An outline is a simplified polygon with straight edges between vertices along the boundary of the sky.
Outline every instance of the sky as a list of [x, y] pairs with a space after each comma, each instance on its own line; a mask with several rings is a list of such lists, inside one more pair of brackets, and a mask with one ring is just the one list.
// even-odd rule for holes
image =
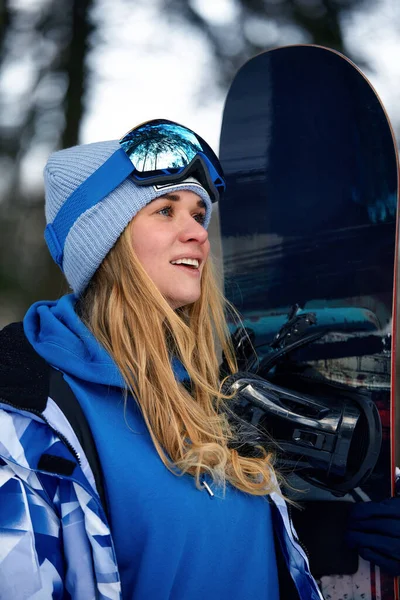
[[[177, 23], [171, 23], [161, 14], [156, 0], [143, 4], [139, 2], [134, 5], [124, 2], [116, 4], [111, 0], [98, 0], [93, 16], [101, 32], [99, 40], [89, 59], [92, 75], [91, 90], [88, 99], [88, 113], [82, 125], [81, 136], [83, 142], [111, 139], [123, 134], [139, 123], [149, 119], [162, 117], [177, 121], [193, 128], [205, 137], [215, 149], [218, 144], [218, 136], [223, 105], [223, 95], [215, 86], [213, 79], [213, 57], [203, 36]], [[229, 0], [222, 0], [219, 6], [229, 5]]]
[[366, 61], [372, 67], [365, 72], [381, 99], [393, 124], [400, 132], [400, 105], [399, 101], [400, 93], [400, 0], [375, 0], [369, 12], [361, 11], [344, 23], [345, 40], [350, 51], [358, 47]]
[[[195, 30], [183, 27], [180, 23], [172, 23], [160, 12], [158, 0], [137, 1], [133, 4], [127, 1], [99, 0], [92, 16], [101, 32], [89, 60], [92, 77], [91, 91], [88, 99], [88, 111], [81, 128], [81, 141], [85, 143], [116, 137], [141, 122], [152, 118], [163, 117], [181, 122], [197, 131], [217, 152], [224, 100], [227, 90], [217, 90], [213, 76], [215, 64], [205, 38]], [[367, 13], [364, 8], [342, 24], [348, 49], [356, 50], [371, 67], [366, 73], [381, 98], [394, 124], [400, 126], [400, 108], [399, 104], [400, 84], [400, 0], [377, 0]], [[237, 16], [234, 0], [194, 0], [193, 5], [215, 24], [232, 20]], [[305, 43], [302, 34], [293, 30], [275, 33], [286, 43]]]

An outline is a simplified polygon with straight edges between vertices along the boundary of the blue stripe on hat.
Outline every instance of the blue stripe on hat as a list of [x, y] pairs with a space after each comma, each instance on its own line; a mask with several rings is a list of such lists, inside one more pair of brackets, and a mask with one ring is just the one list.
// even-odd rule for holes
[[67, 199], [58, 212], [53, 222], [46, 226], [44, 237], [52, 255], [57, 264], [62, 268], [64, 247], [66, 239], [71, 228], [79, 217], [82, 214], [102, 200], [125, 180], [135, 168], [122, 148], [114, 152], [108, 160], [88, 177]]

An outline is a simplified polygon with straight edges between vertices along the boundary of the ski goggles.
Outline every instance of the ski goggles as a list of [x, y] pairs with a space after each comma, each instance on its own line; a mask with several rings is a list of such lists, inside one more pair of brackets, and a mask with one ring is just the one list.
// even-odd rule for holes
[[190, 129], [172, 121], [160, 119], [145, 122], [131, 130], [120, 140], [120, 144], [134, 167], [130, 175], [137, 185], [160, 185], [180, 182], [185, 180], [188, 176], [194, 176], [209, 194], [212, 202], [219, 201], [225, 189], [224, 175], [219, 160], [208, 144], [198, 135]]

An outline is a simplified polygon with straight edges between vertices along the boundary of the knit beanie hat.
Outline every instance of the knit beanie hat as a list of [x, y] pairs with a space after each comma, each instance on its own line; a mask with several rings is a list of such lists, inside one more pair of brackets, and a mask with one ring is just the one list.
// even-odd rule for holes
[[[44, 169], [46, 230], [45, 239], [54, 260], [59, 265], [72, 289], [78, 295], [82, 293], [105, 257], [136, 213], [153, 200], [165, 194], [184, 189], [195, 192], [205, 203], [206, 211], [204, 227], [208, 226], [211, 216], [211, 199], [206, 190], [193, 178], [180, 183], [157, 186], [138, 186], [129, 175], [132, 169], [131, 164], [117, 140], [77, 146], [56, 152], [51, 155]], [[107, 163], [106, 168], [98, 169]]]

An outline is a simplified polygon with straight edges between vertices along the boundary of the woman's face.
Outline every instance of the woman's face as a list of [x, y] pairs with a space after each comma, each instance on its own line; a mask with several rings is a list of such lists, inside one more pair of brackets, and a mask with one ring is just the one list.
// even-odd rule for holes
[[[157, 287], [173, 309], [181, 307], [194, 302], [200, 297], [200, 285], [203, 268], [208, 256], [210, 247], [207, 230], [202, 225], [206, 211], [204, 204], [198, 195], [191, 191], [183, 190], [166, 195], [154, 200], [139, 211], [132, 221], [131, 226], [132, 245], [135, 252], [142, 265]], [[191, 264], [184, 260], [189, 259]]]

